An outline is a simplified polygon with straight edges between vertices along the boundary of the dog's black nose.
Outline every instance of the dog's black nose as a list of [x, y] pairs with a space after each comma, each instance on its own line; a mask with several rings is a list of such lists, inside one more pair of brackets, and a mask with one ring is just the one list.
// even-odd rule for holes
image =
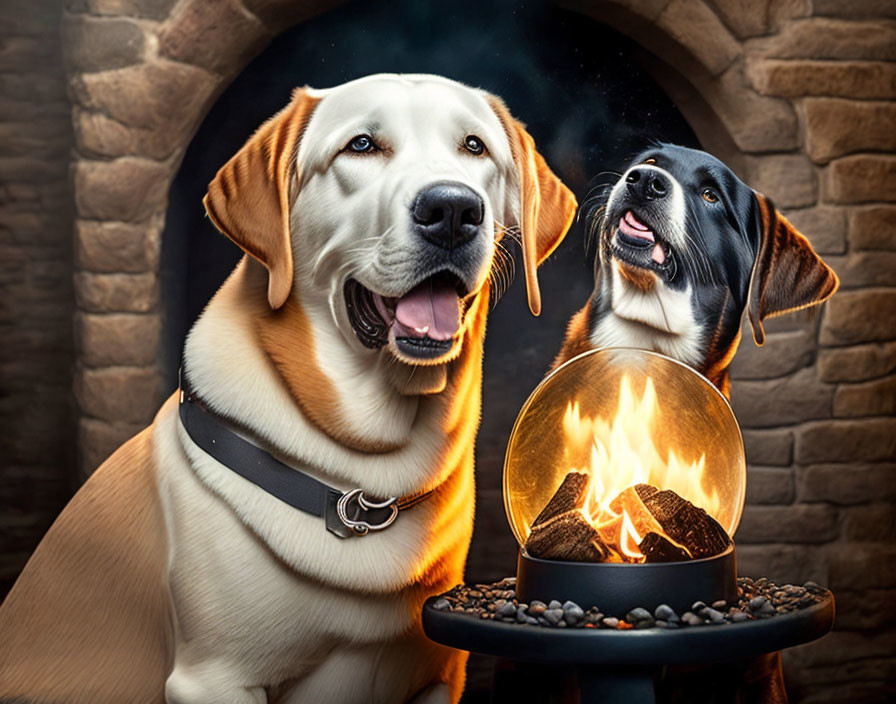
[[626, 182], [628, 186], [635, 194], [650, 200], [665, 198], [671, 188], [667, 178], [662, 174], [653, 169], [632, 169], [626, 176]]
[[412, 214], [415, 230], [425, 239], [435, 245], [445, 249], [454, 249], [466, 243], [475, 237], [483, 220], [484, 204], [479, 195], [470, 188], [462, 183], [446, 181], [432, 184], [419, 193], [412, 207]]

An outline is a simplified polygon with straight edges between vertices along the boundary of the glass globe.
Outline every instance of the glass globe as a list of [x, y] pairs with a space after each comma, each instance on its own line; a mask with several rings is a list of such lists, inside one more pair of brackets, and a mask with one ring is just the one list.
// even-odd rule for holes
[[545, 378], [530, 396], [518, 416], [508, 445], [504, 470], [504, 502], [508, 519], [519, 545], [524, 546], [533, 523], [571, 471], [584, 472], [591, 476], [585, 510], [594, 525], [613, 517], [619, 506], [612, 501], [629, 487], [646, 483], [660, 490], [670, 489], [713, 516], [731, 537], [739, 524], [745, 496], [746, 468], [742, 438], [738, 424], [726, 399], [706, 378], [684, 364], [659, 354], [629, 348], [610, 348], [590, 351], [569, 361]]

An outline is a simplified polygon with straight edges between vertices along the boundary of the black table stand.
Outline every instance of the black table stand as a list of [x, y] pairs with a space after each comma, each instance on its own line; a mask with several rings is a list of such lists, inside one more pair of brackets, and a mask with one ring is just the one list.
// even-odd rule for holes
[[668, 629], [618, 630], [606, 628], [555, 628], [507, 623], [458, 612], [434, 609], [435, 596], [425, 603], [422, 614], [424, 631], [431, 640], [447, 646], [515, 661], [575, 667], [582, 704], [655, 704], [654, 677], [664, 665], [704, 665], [748, 659], [812, 641], [826, 634], [834, 623], [834, 599], [827, 590], [819, 602], [806, 608], [760, 620]]

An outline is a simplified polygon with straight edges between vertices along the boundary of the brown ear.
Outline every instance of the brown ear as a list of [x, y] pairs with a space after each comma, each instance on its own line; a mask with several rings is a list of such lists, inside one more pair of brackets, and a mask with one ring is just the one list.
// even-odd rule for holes
[[210, 184], [203, 202], [210, 218], [217, 228], [246, 252], [261, 262], [269, 271], [268, 301], [271, 307], [277, 310], [287, 299], [292, 288], [293, 264], [290, 237], [290, 179], [300, 139], [310, 117], [320, 98], [312, 97], [306, 89], [295, 89], [290, 104], [263, 124], [237, 153], [220, 169]]
[[766, 318], [818, 304], [828, 299], [838, 288], [839, 280], [836, 274], [814, 251], [808, 240], [782, 215], [775, 208], [771, 201], [763, 195], [755, 193], [758, 206], [759, 232], [758, 252], [750, 283], [748, 313], [756, 345], [763, 345], [765, 337], [762, 322]]
[[541, 310], [541, 298], [536, 269], [550, 254], [562, 240], [572, 223], [577, 207], [575, 196], [555, 175], [535, 148], [534, 141], [521, 123], [511, 116], [503, 102], [494, 96], [488, 96], [488, 101], [501, 122], [508, 137], [518, 173], [520, 193], [519, 223], [529, 306], [534, 315], [539, 315]]

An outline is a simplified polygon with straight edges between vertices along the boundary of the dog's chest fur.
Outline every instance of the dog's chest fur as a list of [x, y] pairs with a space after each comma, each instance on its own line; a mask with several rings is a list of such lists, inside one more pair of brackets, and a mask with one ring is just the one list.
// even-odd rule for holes
[[694, 366], [699, 365], [704, 355], [706, 337], [703, 327], [697, 318], [692, 303], [693, 289], [675, 290], [659, 282], [649, 290], [643, 290], [624, 280], [615, 264], [611, 262], [591, 303], [589, 319], [589, 341], [593, 347], [629, 347], [656, 351]]

